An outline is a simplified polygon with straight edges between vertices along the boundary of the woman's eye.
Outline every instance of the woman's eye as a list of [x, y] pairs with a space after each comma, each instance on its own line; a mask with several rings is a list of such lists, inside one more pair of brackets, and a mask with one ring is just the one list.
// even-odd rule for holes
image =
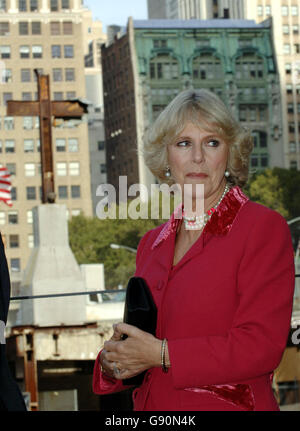
[[188, 141], [180, 141], [182, 142], [178, 142], [177, 145], [177, 146], [182, 147], [186, 147], [190, 144], [189, 143]]
[[211, 139], [213, 140], [210, 140], [206, 143], [211, 147], [217, 147], [219, 145], [219, 141], [217, 140]]

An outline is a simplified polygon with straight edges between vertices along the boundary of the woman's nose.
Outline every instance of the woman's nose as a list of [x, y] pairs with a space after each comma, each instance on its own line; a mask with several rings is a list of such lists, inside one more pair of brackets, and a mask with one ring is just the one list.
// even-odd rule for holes
[[195, 144], [193, 147], [193, 161], [197, 163], [201, 162], [202, 161], [204, 156], [202, 146], [201, 144]]

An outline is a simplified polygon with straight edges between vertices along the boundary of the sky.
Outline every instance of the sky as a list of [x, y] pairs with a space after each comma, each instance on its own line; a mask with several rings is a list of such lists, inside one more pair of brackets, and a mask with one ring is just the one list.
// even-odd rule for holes
[[127, 24], [128, 17], [131, 16], [136, 19], [147, 19], [147, 0], [84, 0], [84, 5], [88, 7], [92, 11], [93, 19], [99, 19], [103, 24], [103, 31], [106, 32], [106, 26], [108, 25], [115, 24], [123, 26], [126, 26]]

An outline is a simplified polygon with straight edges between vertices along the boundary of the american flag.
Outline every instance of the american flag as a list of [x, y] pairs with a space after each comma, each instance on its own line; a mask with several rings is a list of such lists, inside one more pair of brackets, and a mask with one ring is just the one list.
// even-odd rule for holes
[[0, 166], [0, 201], [1, 201], [5, 202], [8, 206], [12, 207], [11, 192], [11, 187], [12, 189], [11, 182], [11, 177], [9, 172], [6, 167]]

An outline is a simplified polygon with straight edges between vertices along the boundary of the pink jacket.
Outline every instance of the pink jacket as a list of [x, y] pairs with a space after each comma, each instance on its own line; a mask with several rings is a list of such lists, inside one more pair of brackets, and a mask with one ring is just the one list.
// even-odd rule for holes
[[[273, 372], [279, 364], [285, 349], [290, 326], [294, 289], [294, 256], [290, 232], [287, 223], [280, 214], [259, 204], [250, 201], [237, 185], [229, 191], [207, 224], [202, 234], [177, 265], [172, 266], [177, 225], [180, 221], [173, 215], [168, 222], [146, 233], [140, 242], [137, 255], [135, 275], [144, 278], [150, 287], [158, 309], [157, 328], [156, 336], [160, 339], [167, 338], [171, 365], [170, 371], [166, 375], [159, 367], [148, 370], [141, 386], [134, 391], [134, 409], [155, 411], [220, 410], [279, 410], [271, 388]], [[101, 374], [97, 357], [94, 369], [93, 389], [96, 394], [107, 394], [125, 389], [121, 381], [107, 378]]]

